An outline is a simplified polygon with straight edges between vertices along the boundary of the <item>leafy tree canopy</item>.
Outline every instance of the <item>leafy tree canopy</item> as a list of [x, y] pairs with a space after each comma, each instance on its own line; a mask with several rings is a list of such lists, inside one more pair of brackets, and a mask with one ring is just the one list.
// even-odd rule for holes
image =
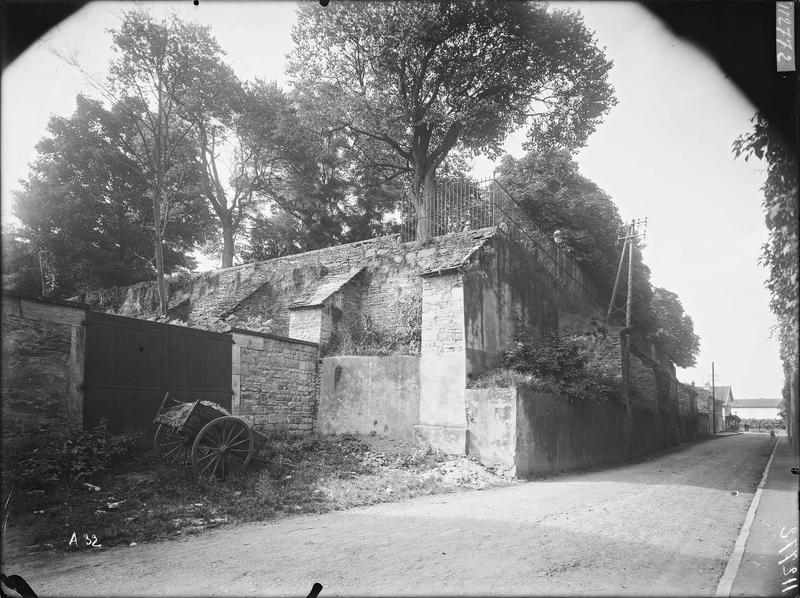
[[531, 142], [539, 146], [580, 147], [615, 100], [607, 76], [611, 66], [576, 12], [550, 11], [541, 3], [492, 3], [474, 0], [465, 2], [365, 3], [338, 2], [322, 10], [309, 4], [301, 6], [293, 33], [295, 47], [287, 68], [307, 105], [327, 117], [329, 129], [345, 131], [353, 148], [391, 177], [410, 174], [412, 199], [420, 221], [418, 235], [423, 239], [430, 235], [429, 201], [436, 188], [436, 170], [455, 148], [474, 153], [498, 154], [506, 134], [532, 121]]
[[[777, 317], [781, 356], [784, 366], [785, 382], [783, 391], [785, 403], [784, 407], [788, 409], [790, 396], [797, 393], [798, 377], [798, 228], [800, 224], [800, 190], [798, 186], [798, 159], [781, 135], [762, 114], [758, 113], [751, 119], [754, 124], [752, 131], [737, 138], [732, 147], [736, 157], [744, 156], [746, 161], [753, 156], [767, 162], [767, 177], [763, 186], [765, 219], [769, 234], [769, 241], [762, 248], [761, 263], [768, 267], [769, 275], [767, 283], [771, 295], [770, 308]], [[788, 410], [790, 416], [797, 417]]]
[[[22, 224], [18, 236], [29, 252], [41, 259], [46, 281], [44, 292], [49, 295], [66, 296], [94, 288], [130, 284], [153, 277], [152, 205], [147, 197], [146, 175], [125, 150], [125, 138], [131, 134], [127, 120], [104, 108], [100, 102], [78, 95], [75, 113], [69, 117], [52, 117], [48, 125], [49, 134], [37, 144], [38, 157], [31, 167], [31, 172], [14, 196], [14, 212]], [[187, 187], [176, 199], [175, 224], [165, 239], [165, 266], [168, 272], [195, 266], [187, 253], [207, 229], [208, 215], [204, 205], [197, 200]]]
[[668, 358], [678, 367], [686, 368], [694, 366], [696, 362], [695, 358], [699, 351], [699, 337], [694, 333], [693, 322], [690, 316], [684, 313], [683, 307], [677, 295], [663, 288], [657, 287], [653, 289], [651, 306], [654, 318], [658, 326], [651, 338], [661, 349]]
[[619, 258], [618, 228], [623, 224], [616, 207], [609, 195], [588, 179], [579, 173], [577, 164], [568, 151], [563, 150], [546, 154], [528, 153], [519, 160], [508, 155], [503, 157], [497, 171], [498, 179], [541, 231], [551, 236], [558, 230], [561, 248], [602, 288], [610, 294]]

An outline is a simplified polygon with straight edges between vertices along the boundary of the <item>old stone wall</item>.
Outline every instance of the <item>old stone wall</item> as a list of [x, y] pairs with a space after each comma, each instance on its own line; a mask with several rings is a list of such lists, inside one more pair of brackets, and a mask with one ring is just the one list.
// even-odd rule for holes
[[422, 322], [422, 353], [436, 353], [463, 352], [465, 339], [463, 313], [464, 300], [463, 295], [463, 277], [456, 273], [425, 277], [423, 281]]
[[2, 396], [2, 435], [4, 452], [20, 440], [21, 435], [42, 434], [61, 436], [82, 427], [83, 419], [83, 385], [85, 345], [85, 310], [79, 308], [33, 301], [5, 294], [2, 299], [2, 370], [0, 385]]
[[625, 364], [626, 368], [623, 377], [627, 376], [629, 401], [631, 405], [635, 405], [648, 410], [656, 410], [658, 406], [658, 389], [655, 374], [653, 370], [652, 363], [647, 360], [632, 347]]
[[[269, 332], [280, 335], [289, 335], [289, 306], [330, 275], [338, 275], [362, 267], [367, 267], [359, 282], [361, 286], [360, 318], [369, 318], [378, 330], [388, 332], [402, 330], [405, 323], [402, 315], [396, 308], [397, 302], [410, 295], [419, 296], [422, 290], [421, 273], [448, 267], [458, 263], [478, 245], [496, 234], [494, 227], [437, 237], [428, 242], [402, 242], [398, 234], [200, 274], [188, 279], [175, 277], [170, 285], [170, 314], [200, 328], [220, 329], [220, 320], [234, 314], [240, 320], [255, 316], [269, 323]], [[140, 283], [125, 290], [104, 290], [88, 294], [84, 299], [102, 310], [135, 317], [151, 317], [156, 315], [158, 302], [154, 283]]]
[[239, 416], [259, 431], [283, 429], [293, 432], [308, 433], [313, 432], [317, 409], [318, 345], [300, 340], [234, 329], [232, 333], [234, 341], [232, 352], [233, 376], [233, 414]]
[[418, 423], [420, 394], [419, 356], [336, 356], [324, 358], [321, 367], [318, 430], [323, 433], [356, 433], [365, 434], [376, 433], [407, 441], [414, 441], [414, 425]]

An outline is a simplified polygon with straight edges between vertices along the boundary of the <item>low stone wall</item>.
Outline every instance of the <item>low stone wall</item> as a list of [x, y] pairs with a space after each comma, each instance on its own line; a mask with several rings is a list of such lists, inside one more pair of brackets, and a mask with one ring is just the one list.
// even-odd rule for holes
[[323, 433], [375, 433], [406, 441], [414, 441], [414, 425], [418, 422], [420, 394], [420, 358], [416, 356], [335, 356], [322, 359], [320, 378], [320, 395], [318, 419], [318, 430]]
[[293, 432], [308, 433], [313, 431], [317, 408], [318, 344], [264, 333], [233, 329], [232, 367], [233, 383], [233, 414], [239, 416], [259, 431], [283, 429]]
[[695, 430], [686, 424], [679, 426], [676, 413], [620, 404], [570, 401], [562, 396], [538, 392], [525, 388], [467, 389], [468, 437], [468, 453], [486, 465], [501, 465], [507, 468], [515, 467], [517, 476], [523, 478], [614, 463], [645, 454], [692, 438]]
[[85, 310], [76, 307], [38, 302], [5, 294], [2, 299], [2, 368], [0, 388], [2, 395], [2, 436], [4, 452], [24, 435], [45, 433], [59, 436], [81, 427], [83, 420], [83, 385], [85, 344]]

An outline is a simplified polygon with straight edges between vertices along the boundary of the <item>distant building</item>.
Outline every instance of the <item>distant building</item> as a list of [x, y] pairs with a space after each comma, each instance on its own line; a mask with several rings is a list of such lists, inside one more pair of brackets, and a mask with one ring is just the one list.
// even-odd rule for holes
[[714, 433], [724, 431], [728, 426], [727, 422], [731, 421], [730, 416], [735, 414], [733, 410], [733, 405], [738, 405], [739, 401], [734, 401], [734, 397], [730, 386], [717, 386], [713, 389], [709, 384], [702, 387], [694, 387], [697, 392], [696, 403], [698, 413], [709, 413], [713, 392], [714, 402]]
[[760, 398], [758, 399], [743, 399], [737, 400], [732, 408], [732, 413], [738, 416], [742, 419], [781, 419], [779, 414], [781, 399], [774, 399]]

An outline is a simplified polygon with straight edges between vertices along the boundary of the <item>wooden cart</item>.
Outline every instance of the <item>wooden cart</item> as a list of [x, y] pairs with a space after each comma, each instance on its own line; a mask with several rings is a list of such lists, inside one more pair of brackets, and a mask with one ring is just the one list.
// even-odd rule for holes
[[172, 465], [186, 466], [190, 463], [197, 476], [207, 476], [223, 479], [231, 472], [244, 470], [266, 441], [266, 437], [254, 430], [244, 421], [207, 402], [182, 403], [173, 400], [174, 406], [164, 410], [170, 394], [166, 393], [154, 421], [158, 425], [154, 439], [154, 446], [157, 457]]

